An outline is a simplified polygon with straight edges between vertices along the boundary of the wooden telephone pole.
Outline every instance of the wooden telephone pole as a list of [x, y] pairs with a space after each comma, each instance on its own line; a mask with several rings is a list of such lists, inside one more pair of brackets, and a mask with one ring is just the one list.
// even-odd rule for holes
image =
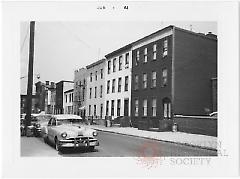
[[28, 73], [28, 82], [27, 91], [26, 108], [26, 116], [25, 129], [27, 133], [27, 127], [31, 125], [31, 121], [32, 103], [32, 95], [33, 77], [33, 70], [34, 52], [34, 37], [35, 25], [35, 21], [31, 21], [30, 24], [30, 39], [29, 44], [30, 42], [29, 49], [29, 56]]

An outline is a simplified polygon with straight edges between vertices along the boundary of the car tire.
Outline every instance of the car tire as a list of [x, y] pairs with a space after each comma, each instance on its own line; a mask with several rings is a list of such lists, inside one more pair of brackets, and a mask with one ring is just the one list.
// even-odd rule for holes
[[57, 151], [61, 151], [60, 150], [59, 142], [57, 138], [55, 138], [55, 148]]
[[90, 151], [94, 151], [95, 147], [96, 146], [90, 146], [89, 149]]

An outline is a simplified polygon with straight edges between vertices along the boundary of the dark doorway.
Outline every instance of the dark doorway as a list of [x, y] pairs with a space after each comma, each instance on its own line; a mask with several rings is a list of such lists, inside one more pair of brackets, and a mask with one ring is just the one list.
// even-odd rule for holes
[[129, 99], [124, 99], [124, 116], [129, 116]]

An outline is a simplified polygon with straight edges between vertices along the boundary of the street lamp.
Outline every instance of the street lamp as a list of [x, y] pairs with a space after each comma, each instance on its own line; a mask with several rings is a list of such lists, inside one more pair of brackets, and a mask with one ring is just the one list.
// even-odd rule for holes
[[[37, 77], [37, 79], [40, 79], [40, 74], [35, 74], [33, 75]], [[23, 79], [29, 76], [22, 76], [24, 77], [20, 77], [20, 79]]]

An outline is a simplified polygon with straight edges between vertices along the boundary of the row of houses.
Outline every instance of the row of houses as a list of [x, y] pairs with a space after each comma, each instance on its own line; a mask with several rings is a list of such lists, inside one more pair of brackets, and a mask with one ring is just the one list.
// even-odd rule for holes
[[195, 116], [204, 115], [217, 110], [217, 36], [211, 33], [206, 34], [189, 31], [173, 26], [169, 26], [120, 48], [106, 55], [104, 59], [99, 60], [85, 67], [74, 71], [74, 77], [73, 81], [61, 81], [57, 83], [43, 84], [39, 81], [36, 85], [36, 94], [40, 96], [40, 86], [44, 86], [45, 90], [45, 111], [56, 114], [63, 113], [77, 114], [83, 117], [92, 116], [97, 119], [103, 119], [110, 116], [114, 119], [121, 116], [130, 117], [133, 127], [146, 126], [158, 128], [165, 128], [174, 115], [193, 115]]

